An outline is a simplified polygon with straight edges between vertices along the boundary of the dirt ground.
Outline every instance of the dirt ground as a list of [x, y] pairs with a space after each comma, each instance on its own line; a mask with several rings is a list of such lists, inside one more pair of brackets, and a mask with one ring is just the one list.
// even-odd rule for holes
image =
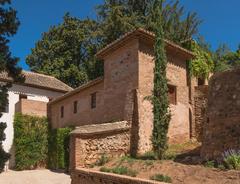
[[43, 169], [45, 170], [41, 170], [21, 171], [14, 171], [10, 170], [6, 172], [0, 174], [0, 184], [69, 184], [71, 183], [70, 176], [64, 173], [53, 172], [48, 170]]
[[[166, 160], [158, 161], [137, 159], [133, 159], [128, 157], [117, 159], [111, 160], [103, 166], [111, 169], [117, 166], [123, 166], [138, 172], [137, 177], [147, 179], [156, 174], [161, 174], [166, 175], [171, 177], [173, 184], [240, 184], [240, 171], [228, 170], [223, 170], [215, 168], [209, 168], [204, 166], [199, 156], [199, 144], [194, 143], [187, 143], [183, 145], [177, 145], [171, 146], [168, 151], [169, 155], [174, 154], [178, 157], [171, 160]], [[97, 170], [102, 167], [96, 167]]]

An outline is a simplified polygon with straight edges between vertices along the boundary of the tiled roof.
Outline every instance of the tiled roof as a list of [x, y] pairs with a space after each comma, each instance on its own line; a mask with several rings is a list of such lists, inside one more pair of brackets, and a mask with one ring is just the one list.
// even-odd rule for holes
[[[71, 87], [59, 80], [52, 76], [42, 74], [26, 71], [22, 71], [22, 73], [25, 78], [25, 80], [23, 84], [22, 85], [30, 86], [33, 87], [40, 88], [57, 91], [66, 92], [73, 90]], [[0, 81], [12, 81], [12, 79], [8, 76], [6, 72], [2, 72], [1, 74], [0, 72]]]
[[[109, 44], [99, 51], [96, 55], [99, 58], [103, 58], [107, 53], [113, 49], [114, 49], [122, 45], [127, 39], [137, 37], [143, 37], [150, 40], [154, 41], [155, 37], [155, 34], [144, 29], [140, 28], [139, 29], [129, 32], [125, 34], [116, 40]], [[177, 50], [183, 54], [191, 58], [194, 57], [194, 54], [190, 51], [176, 44], [169, 40], [164, 39], [165, 42], [168, 47], [171, 47]]]

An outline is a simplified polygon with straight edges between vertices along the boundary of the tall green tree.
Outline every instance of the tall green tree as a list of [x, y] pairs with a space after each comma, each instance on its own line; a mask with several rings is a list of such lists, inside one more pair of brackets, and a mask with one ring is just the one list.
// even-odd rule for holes
[[[16, 17], [16, 11], [10, 6], [11, 2], [10, 0], [1, 0], [0, 3], [0, 72], [6, 72], [9, 76], [18, 81], [23, 80], [22, 76], [20, 75], [21, 71], [21, 69], [17, 66], [18, 58], [14, 57], [11, 56], [8, 45], [9, 41], [9, 37], [13, 36], [16, 32], [19, 25], [19, 21]], [[5, 162], [9, 159], [10, 155], [3, 150], [2, 143], [5, 139], [4, 129], [6, 128], [6, 123], [0, 123], [0, 172], [2, 172], [4, 167]], [[11, 83], [1, 83], [0, 86], [0, 112], [4, 112], [3, 111], [3, 110], [8, 102], [7, 97], [7, 91], [10, 86], [11, 88]], [[1, 116], [3, 115], [0, 113], [0, 117]]]
[[[150, 31], [154, 31], [155, 23], [154, 17], [152, 17], [155, 10], [154, 0], [105, 0], [104, 3], [97, 8], [97, 14], [99, 19], [103, 24], [103, 30], [107, 37], [106, 41], [109, 42], [116, 39], [121, 35], [127, 32], [127, 31], [135, 29], [137, 27], [141, 27], [146, 29]], [[198, 32], [198, 28], [201, 22], [197, 16], [196, 12], [185, 12], [184, 6], [180, 5], [180, 0], [164, 0], [161, 5], [162, 10], [161, 14], [162, 18], [162, 25], [165, 32], [165, 38], [173, 41], [180, 44], [185, 41], [191, 39], [194, 34], [195, 36]]]
[[32, 52], [26, 59], [27, 64], [30, 66], [31, 70], [37, 72], [54, 76], [72, 87], [77, 87], [82, 84], [89, 80], [93, 79], [102, 74], [102, 63], [96, 61], [95, 54], [99, 47], [99, 43], [101, 43], [101, 39], [97, 33], [98, 25], [96, 21], [88, 19], [84, 20], [80, 20], [76, 18], [72, 17], [67, 13], [64, 17], [63, 23], [59, 25], [51, 27], [50, 30], [42, 35], [42, 39], [36, 43], [35, 48], [32, 49]]
[[155, 43], [154, 47], [155, 59], [154, 78], [153, 101], [153, 115], [154, 113], [153, 128], [152, 139], [153, 149], [156, 153], [159, 159], [162, 159], [165, 151], [167, 148], [167, 138], [168, 130], [170, 119], [169, 107], [168, 98], [168, 90], [166, 72], [167, 62], [164, 39], [164, 33], [162, 23], [162, 6], [163, 0], [155, 0], [154, 7], [153, 20], [155, 20], [155, 26], [156, 26], [154, 30], [155, 34]]

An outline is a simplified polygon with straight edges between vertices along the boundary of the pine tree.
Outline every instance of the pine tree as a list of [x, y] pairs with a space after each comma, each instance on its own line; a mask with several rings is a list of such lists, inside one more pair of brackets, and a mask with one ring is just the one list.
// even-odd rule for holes
[[[16, 81], [23, 81], [23, 77], [19, 74], [21, 73], [21, 69], [20, 68], [16, 66], [18, 61], [18, 58], [12, 57], [8, 47], [9, 37], [14, 35], [16, 32], [19, 25], [19, 21], [16, 17], [16, 11], [10, 7], [8, 6], [12, 3], [11, 2], [10, 0], [1, 0], [0, 3], [0, 57], [0, 73], [5, 72]], [[5, 162], [9, 159], [10, 155], [4, 151], [2, 145], [2, 141], [4, 141], [5, 137], [4, 130], [6, 127], [6, 123], [0, 123], [0, 172], [2, 172], [4, 167]], [[11, 85], [10, 83], [1, 83], [0, 86], [0, 108], [1, 112], [5, 107], [8, 102], [7, 98], [7, 94], [8, 88], [12, 86]], [[1, 113], [0, 116], [1, 118]]]
[[155, 22], [156, 27], [154, 28], [155, 36], [155, 43], [154, 48], [155, 58], [154, 79], [153, 102], [153, 115], [154, 113], [153, 128], [152, 138], [153, 148], [154, 152], [156, 153], [159, 159], [162, 159], [165, 151], [167, 148], [167, 136], [170, 119], [169, 107], [168, 98], [168, 90], [166, 74], [167, 61], [165, 49], [164, 39], [164, 33], [162, 25], [162, 18], [161, 14], [162, 8], [162, 0], [155, 0], [154, 5], [154, 10], [153, 19]]

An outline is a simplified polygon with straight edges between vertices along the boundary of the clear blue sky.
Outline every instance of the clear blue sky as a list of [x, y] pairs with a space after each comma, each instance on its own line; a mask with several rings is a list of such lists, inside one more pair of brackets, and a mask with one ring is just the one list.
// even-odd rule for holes
[[[10, 48], [14, 56], [20, 57], [20, 64], [24, 69], [28, 69], [28, 67], [25, 63], [25, 58], [31, 51], [34, 46], [35, 42], [41, 38], [41, 33], [48, 31], [49, 27], [60, 23], [65, 12], [70, 12], [71, 15], [81, 18], [90, 17], [95, 17], [94, 7], [98, 4], [102, 2], [102, 0], [12, 0], [12, 5], [18, 12], [18, 17], [21, 21], [21, 25], [16, 35], [11, 39]], [[200, 34], [204, 36], [207, 41], [211, 44], [214, 50], [221, 43], [227, 43], [231, 49], [236, 49], [240, 41], [240, 13], [239, 9], [240, 5], [240, 0], [181, 0], [181, 2], [186, 8], [186, 10], [197, 12], [199, 17], [204, 21], [200, 27]]]

